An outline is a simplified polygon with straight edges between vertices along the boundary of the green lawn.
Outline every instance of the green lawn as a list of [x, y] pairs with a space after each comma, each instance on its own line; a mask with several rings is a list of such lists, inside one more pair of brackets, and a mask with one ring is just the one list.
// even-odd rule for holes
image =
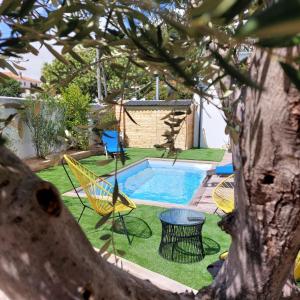
[[[123, 257], [142, 266], [155, 272], [159, 273], [193, 288], [198, 289], [211, 283], [212, 279], [206, 268], [211, 263], [217, 260], [220, 253], [228, 249], [230, 244], [230, 237], [219, 229], [216, 223], [220, 220], [219, 216], [206, 214], [206, 220], [203, 229], [203, 239], [206, 256], [202, 261], [196, 263], [184, 264], [169, 261], [161, 257], [158, 252], [161, 235], [161, 225], [157, 215], [165, 208], [151, 206], [139, 205], [126, 219], [126, 224], [131, 234], [135, 235], [130, 246], [125, 235], [118, 233], [113, 233], [115, 242], [116, 248], [125, 251], [125, 255]], [[97, 214], [90, 210], [86, 210], [80, 222], [80, 224], [93, 246], [100, 248], [106, 242], [100, 239], [101, 236], [112, 233], [111, 224], [106, 224], [95, 230], [95, 224], [101, 219]], [[64, 201], [74, 216], [79, 216], [81, 209], [78, 199], [74, 198], [64, 197]]]
[[[166, 276], [196, 289], [211, 283], [211, 277], [205, 268], [211, 263], [218, 259], [218, 255], [223, 251], [228, 249], [230, 242], [229, 236], [222, 232], [217, 225], [219, 217], [212, 215], [206, 215], [206, 221], [203, 228], [204, 243], [206, 252], [206, 256], [201, 262], [189, 264], [183, 264], [172, 262], [162, 258], [158, 253], [158, 248], [161, 236], [161, 225], [157, 215], [164, 209], [158, 207], [139, 205], [137, 209], [132, 214], [126, 218], [126, 223], [131, 233], [135, 235], [132, 245], [130, 246], [124, 234], [114, 233], [116, 248], [125, 251], [124, 259], [125, 258], [151, 270]], [[101, 228], [95, 229], [96, 224], [100, 218], [97, 214], [90, 210], [86, 210], [81, 220], [80, 224], [93, 246], [100, 248], [106, 242], [99, 238], [104, 234], [111, 233], [111, 224], [105, 224]], [[65, 174], [62, 166], [58, 166], [36, 173], [43, 179], [51, 182], [63, 193], [72, 189], [72, 187]], [[179, 154], [179, 159], [186, 159], [216, 161], [221, 161], [225, 150], [217, 149], [190, 149]], [[98, 161], [105, 160], [105, 156], [95, 156], [80, 160], [83, 164], [100, 176], [106, 175], [114, 170], [115, 161], [113, 161], [104, 166], [97, 164]], [[132, 163], [147, 157], [161, 157], [162, 152], [155, 149], [136, 149], [132, 148], [127, 150], [128, 159], [126, 161], [126, 166]], [[75, 217], [78, 217], [81, 210], [81, 206], [77, 198], [63, 197], [64, 202]]]
[[[43, 179], [51, 182], [56, 185], [60, 192], [64, 193], [72, 189], [72, 187], [70, 183], [67, 179], [64, 171], [62, 166], [57, 166], [38, 172], [38, 175]], [[181, 159], [201, 160], [208, 161], [221, 161], [223, 157], [224, 153], [224, 149], [189, 149], [191, 150], [186, 150], [179, 153], [178, 158]], [[128, 148], [126, 152], [128, 158], [126, 161], [125, 166], [129, 165], [146, 157], [160, 158], [164, 151], [153, 149], [148, 149]], [[94, 156], [81, 160], [81, 164], [82, 163], [91, 170], [95, 172], [97, 175], [102, 176], [110, 173], [114, 170], [115, 162], [113, 161], [104, 166], [97, 165], [97, 161], [104, 160], [106, 159], [104, 155], [99, 156]], [[119, 167], [122, 168], [121, 163], [119, 163]]]

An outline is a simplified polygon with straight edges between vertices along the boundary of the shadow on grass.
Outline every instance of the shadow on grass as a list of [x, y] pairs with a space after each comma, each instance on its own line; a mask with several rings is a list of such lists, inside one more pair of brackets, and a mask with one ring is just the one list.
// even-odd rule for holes
[[[109, 163], [110, 163], [114, 162], [115, 158], [116, 157], [111, 156], [110, 154], [107, 159], [105, 156], [105, 154], [104, 154], [100, 156], [99, 155], [99, 159], [94, 159], [85, 158], [85, 159], [81, 161], [81, 163], [87, 166], [93, 166], [97, 165], [97, 162], [99, 162], [98, 166], [102, 166], [101, 163], [103, 163], [105, 161], [109, 161]], [[129, 156], [126, 152], [124, 156], [126, 162], [126, 160], [131, 160], [130, 154]], [[120, 156], [118, 158], [120, 161]], [[104, 159], [100, 159], [101, 158], [106, 158]]]
[[217, 242], [210, 238], [206, 237], [202, 237], [202, 241], [205, 254], [206, 255], [212, 255], [218, 253], [220, 250], [220, 246]]
[[[150, 238], [152, 235], [152, 231], [149, 225], [142, 219], [137, 217], [131, 216], [125, 216], [124, 219], [129, 235], [135, 237], [146, 239]], [[122, 225], [120, 218], [116, 219], [112, 228], [113, 231], [120, 234], [125, 234], [124, 229]]]

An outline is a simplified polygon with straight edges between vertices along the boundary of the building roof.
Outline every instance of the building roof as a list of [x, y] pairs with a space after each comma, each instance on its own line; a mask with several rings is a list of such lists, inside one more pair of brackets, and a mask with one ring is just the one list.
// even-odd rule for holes
[[22, 80], [29, 81], [33, 83], [41, 83], [41, 81], [39, 80], [34, 79], [26, 76], [24, 76], [21, 74], [18, 76], [15, 74], [11, 72], [1, 72], [5, 75], [13, 79], [18, 80]]
[[125, 106], [189, 106], [192, 104], [192, 100], [190, 99], [185, 99], [181, 100], [131, 100], [125, 103]]

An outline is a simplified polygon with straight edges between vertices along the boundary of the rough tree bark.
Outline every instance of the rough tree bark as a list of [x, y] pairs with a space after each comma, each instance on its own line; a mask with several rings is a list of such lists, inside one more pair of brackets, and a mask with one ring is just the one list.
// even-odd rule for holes
[[111, 265], [97, 255], [77, 223], [64, 206], [55, 187], [49, 183], [43, 181], [34, 174], [16, 157], [4, 146], [0, 146], [0, 284], [0, 299], [91, 299], [190, 299], [195, 297], [190, 294], [180, 295], [158, 289], [149, 282], [140, 280], [125, 272]]
[[220, 222], [223, 229], [231, 235], [232, 241], [228, 258], [213, 284], [200, 292], [198, 296], [204, 299], [278, 299], [282, 298], [299, 299], [300, 295], [299, 290], [292, 281], [287, 279], [291, 273], [297, 253], [300, 247], [300, 93], [284, 75], [276, 56], [288, 57], [291, 53], [285, 49], [281, 49], [276, 52], [257, 50], [252, 60], [251, 67], [251, 76], [264, 85], [264, 91], [255, 91], [247, 88], [245, 100], [245, 110], [242, 122], [243, 126], [239, 143], [234, 149], [234, 161], [237, 171], [235, 193], [235, 210]]

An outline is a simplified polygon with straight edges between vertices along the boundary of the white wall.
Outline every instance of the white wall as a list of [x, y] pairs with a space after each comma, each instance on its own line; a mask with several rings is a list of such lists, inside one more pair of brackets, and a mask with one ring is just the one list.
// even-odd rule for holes
[[[23, 131], [23, 136], [21, 137], [19, 136], [18, 129], [19, 116], [16, 116], [13, 121], [4, 131], [4, 135], [8, 141], [6, 145], [19, 157], [22, 158], [35, 157], [35, 151], [33, 145], [31, 141], [31, 133], [29, 129], [26, 124], [22, 121]], [[4, 97], [0, 96], [0, 105], [4, 103], [17, 103], [22, 104], [26, 100], [22, 98], [8, 97]], [[18, 112], [14, 109], [7, 109], [1, 106], [0, 113], [0, 118], [7, 118], [9, 115]]]
[[[200, 140], [201, 142], [200, 147], [207, 148], [225, 148], [228, 143], [229, 139], [228, 135], [225, 134], [225, 130], [226, 124], [223, 118], [223, 111], [219, 109], [215, 106], [221, 107], [220, 101], [214, 88], [210, 88], [209, 92], [213, 97], [211, 101], [213, 103], [207, 103], [207, 101], [203, 99], [202, 102], [202, 110], [201, 107], [201, 100], [199, 95], [194, 94], [194, 101], [197, 106], [195, 113], [194, 142], [194, 147], [198, 147], [199, 137], [199, 123], [201, 123], [200, 126], [201, 135]], [[201, 122], [199, 121], [201, 117]]]

